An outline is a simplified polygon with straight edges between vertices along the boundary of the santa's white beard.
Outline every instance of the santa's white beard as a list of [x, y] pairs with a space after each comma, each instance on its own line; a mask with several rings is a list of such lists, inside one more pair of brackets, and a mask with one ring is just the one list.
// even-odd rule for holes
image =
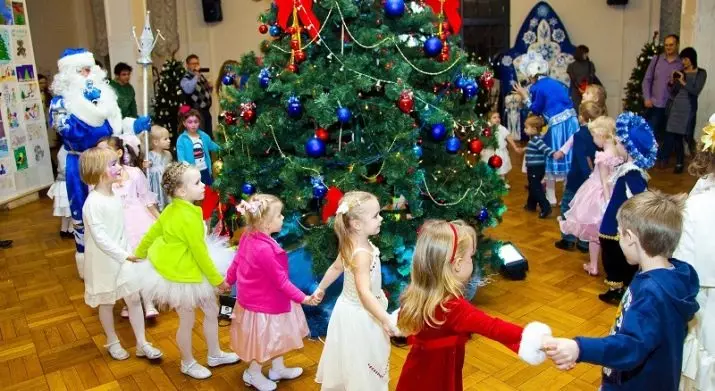
[[[117, 103], [117, 95], [106, 79], [106, 72], [97, 66], [93, 66], [87, 76], [83, 76], [74, 69], [58, 73], [53, 82], [53, 92], [64, 97], [67, 110], [92, 126], [100, 126], [107, 119], [116, 135], [122, 132], [122, 121], [121, 112]], [[99, 89], [101, 93], [99, 99], [93, 103], [87, 100], [84, 96], [88, 81], [92, 82], [94, 88]]]

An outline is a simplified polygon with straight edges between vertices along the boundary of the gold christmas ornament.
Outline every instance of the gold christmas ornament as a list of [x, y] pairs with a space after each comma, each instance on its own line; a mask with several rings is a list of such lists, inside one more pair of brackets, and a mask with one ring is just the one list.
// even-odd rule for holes
[[212, 170], [214, 178], [218, 177], [221, 173], [223, 169], [223, 163], [221, 159], [217, 160], [212, 164]]

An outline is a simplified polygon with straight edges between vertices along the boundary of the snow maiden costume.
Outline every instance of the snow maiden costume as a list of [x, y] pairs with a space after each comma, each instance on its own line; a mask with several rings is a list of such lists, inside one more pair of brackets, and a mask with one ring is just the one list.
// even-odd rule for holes
[[106, 79], [106, 72], [96, 65], [93, 54], [84, 49], [66, 49], [58, 61], [58, 72], [52, 83], [52, 90], [55, 95], [50, 104], [50, 125], [54, 127], [63, 140], [63, 145], [68, 154], [66, 160], [66, 183], [73, 223], [76, 246], [76, 259], [79, 276], [83, 279], [84, 249], [84, 227], [82, 221], [82, 208], [88, 195], [88, 186], [81, 181], [79, 171], [79, 157], [82, 152], [97, 145], [98, 141], [104, 137], [126, 133], [133, 134], [148, 130], [150, 125], [150, 117], [130, 118], [122, 119], [115, 92], [109, 85]]

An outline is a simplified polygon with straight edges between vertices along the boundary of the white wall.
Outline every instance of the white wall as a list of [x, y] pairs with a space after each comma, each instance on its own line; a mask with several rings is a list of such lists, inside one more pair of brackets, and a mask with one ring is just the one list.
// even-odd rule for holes
[[[622, 107], [623, 90], [629, 78], [637, 57], [644, 43], [651, 39], [653, 32], [659, 28], [660, 8], [660, 0], [630, 0], [628, 5], [624, 7], [607, 6], [606, 0], [549, 0], [548, 2], [561, 19], [574, 45], [584, 44], [590, 48], [590, 55], [595, 65], [599, 77], [607, 91], [608, 97], [607, 103], [610, 112], [614, 114], [619, 113]], [[536, 3], [534, 0], [511, 0], [511, 25], [510, 32], [512, 45], [525, 18]]]
[[700, 96], [696, 126], [696, 135], [704, 127], [708, 119], [715, 111], [715, 57], [715, 48], [712, 42], [712, 38], [715, 34], [715, 0], [683, 0], [682, 8], [681, 41], [681, 48], [688, 46], [695, 48], [698, 54], [698, 66], [709, 72], [709, 78]]

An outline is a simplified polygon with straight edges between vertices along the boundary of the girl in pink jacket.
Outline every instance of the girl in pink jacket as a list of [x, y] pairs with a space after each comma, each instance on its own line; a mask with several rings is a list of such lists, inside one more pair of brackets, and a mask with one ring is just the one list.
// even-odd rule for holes
[[[227, 273], [226, 280], [227, 285], [237, 284], [237, 301], [232, 315], [231, 336], [232, 349], [244, 360], [252, 362], [242, 376], [245, 383], [261, 391], [276, 390], [276, 381], [283, 379], [294, 379], [302, 374], [303, 368], [289, 368], [284, 365], [283, 354], [303, 347], [303, 338], [309, 334], [307, 323], [300, 303], [313, 305], [318, 303], [311, 296], [307, 296], [290, 282], [288, 275], [288, 258], [286, 253], [270, 235], [280, 231], [283, 223], [282, 203], [276, 196], [265, 194], [254, 194], [248, 202], [242, 201], [238, 209], [246, 219], [247, 229], [239, 241], [238, 250]], [[271, 359], [272, 363], [267, 379], [262, 372], [262, 364]]]

